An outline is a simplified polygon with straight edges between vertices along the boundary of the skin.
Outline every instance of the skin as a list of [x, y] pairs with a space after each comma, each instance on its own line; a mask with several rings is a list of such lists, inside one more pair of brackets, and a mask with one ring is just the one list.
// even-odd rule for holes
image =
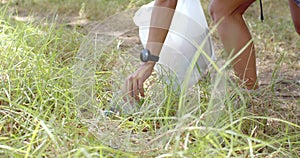
[[[238, 57], [233, 60], [232, 65], [236, 75], [239, 77], [242, 86], [248, 89], [258, 89], [256, 67], [255, 51], [250, 32], [243, 18], [243, 14], [247, 9], [255, 0], [211, 0], [209, 10], [212, 18], [215, 24], [219, 22], [220, 23], [217, 29], [221, 40], [227, 53], [231, 56], [233, 56], [237, 53], [250, 42], [248, 46]], [[152, 73], [155, 62], [148, 62], [143, 64], [132, 74], [125, 80], [124, 88], [125, 92], [131, 96], [136, 100], [139, 101], [140, 97], [145, 97], [143, 83]], [[167, 34], [172, 19], [173, 13], [168, 11], [167, 15], [164, 19], [164, 25], [163, 29], [160, 27], [151, 27], [149, 31], [149, 36], [146, 48], [149, 49], [152, 54], [159, 55], [161, 49]], [[300, 8], [295, 4], [294, 0], [289, 0], [290, 9], [295, 28], [297, 33], [300, 34]], [[175, 10], [177, 4], [177, 0], [155, 0], [155, 7], [163, 7]], [[163, 18], [160, 16], [166, 13], [161, 10], [155, 8], [152, 13], [151, 26], [158, 26], [159, 20], [157, 19]]]
[[296, 32], [297, 32], [299, 36], [300, 34], [300, 17], [299, 19], [300, 13], [300, 7], [296, 5], [297, 4], [293, 1], [295, 0], [289, 0], [289, 4], [292, 18]]
[[[243, 15], [246, 10], [255, 0], [212, 0], [209, 7], [209, 10], [214, 23], [218, 23], [221, 19], [222, 20], [217, 29], [222, 42], [225, 48], [226, 52], [232, 54], [231, 57], [237, 53], [252, 39], [251, 35], [243, 18]], [[245, 86], [249, 89], [257, 89], [258, 85], [256, 84], [257, 80], [256, 67], [255, 52], [253, 42], [251, 42], [249, 46], [236, 58], [234, 59], [232, 63], [236, 76], [238, 76], [244, 87]]]
[[[161, 50], [169, 29], [175, 9], [177, 4], [177, 0], [156, 0], [154, 6], [151, 18], [151, 26], [149, 30], [149, 36], [147, 42], [146, 48], [154, 55], [159, 56]], [[140, 101], [140, 96], [143, 97], [145, 96], [143, 84], [146, 79], [151, 75], [155, 64], [155, 62], [149, 61], [150, 62], [143, 63], [134, 73], [127, 77], [125, 81], [124, 88], [125, 92], [134, 98], [135, 100]], [[163, 27], [162, 25], [161, 27], [160, 23], [164, 23]], [[165, 8], [166, 9], [161, 9], [161, 8]], [[161, 16], [164, 15], [164, 17]], [[164, 21], [159, 21], [162, 20]]]

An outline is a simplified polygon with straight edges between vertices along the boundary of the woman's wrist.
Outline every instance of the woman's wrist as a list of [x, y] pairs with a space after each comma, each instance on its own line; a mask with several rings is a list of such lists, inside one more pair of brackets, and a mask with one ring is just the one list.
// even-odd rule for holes
[[147, 62], [146, 62], [142, 65], [154, 67], [156, 63], [155, 61], [149, 61]]
[[163, 42], [154, 42], [148, 41], [147, 46], [146, 44], [146, 49], [148, 49], [151, 53], [152, 55], [159, 56], [161, 50], [163, 45]]

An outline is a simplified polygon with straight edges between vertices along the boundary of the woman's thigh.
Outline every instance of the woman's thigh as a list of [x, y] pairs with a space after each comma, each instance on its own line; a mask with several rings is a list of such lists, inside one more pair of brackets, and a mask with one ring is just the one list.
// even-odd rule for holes
[[209, 5], [210, 11], [212, 15], [216, 13], [218, 14], [217, 16], [223, 15], [221, 16], [226, 16], [237, 13], [238, 14], [243, 14], [248, 7], [254, 2], [256, 1], [254, 0], [211, 0], [210, 7]]

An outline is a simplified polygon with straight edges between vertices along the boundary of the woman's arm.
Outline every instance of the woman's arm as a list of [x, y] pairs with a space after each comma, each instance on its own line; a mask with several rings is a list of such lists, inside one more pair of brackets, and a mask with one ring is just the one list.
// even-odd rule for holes
[[[155, 0], [155, 2], [151, 17], [151, 19], [148, 40], [146, 45], [146, 49], [148, 49], [151, 53], [152, 54], [157, 56], [159, 55], [168, 32], [174, 13], [177, 4], [177, 0]], [[151, 74], [153, 70], [155, 63], [154, 61], [149, 61], [147, 62], [142, 64], [133, 74], [129, 75], [127, 79], [125, 81], [125, 93], [128, 94], [133, 97], [138, 101], [140, 100], [140, 96], [145, 97], [143, 83]]]
[[153, 11], [151, 17], [150, 27], [149, 34], [146, 47], [152, 54], [158, 56], [160, 52], [168, 32], [174, 13], [177, 4], [177, 0], [156, 0], [154, 6]]

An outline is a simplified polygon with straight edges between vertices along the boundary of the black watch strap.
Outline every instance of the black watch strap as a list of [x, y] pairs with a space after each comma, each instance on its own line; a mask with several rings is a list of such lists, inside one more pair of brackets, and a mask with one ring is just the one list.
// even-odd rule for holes
[[151, 55], [149, 57], [149, 61], [153, 61], [157, 62], [159, 60], [159, 56]]
[[152, 55], [150, 51], [147, 49], [143, 49], [141, 52], [140, 57], [141, 61], [145, 62], [150, 61], [158, 62], [157, 61], [159, 60], [159, 56]]

